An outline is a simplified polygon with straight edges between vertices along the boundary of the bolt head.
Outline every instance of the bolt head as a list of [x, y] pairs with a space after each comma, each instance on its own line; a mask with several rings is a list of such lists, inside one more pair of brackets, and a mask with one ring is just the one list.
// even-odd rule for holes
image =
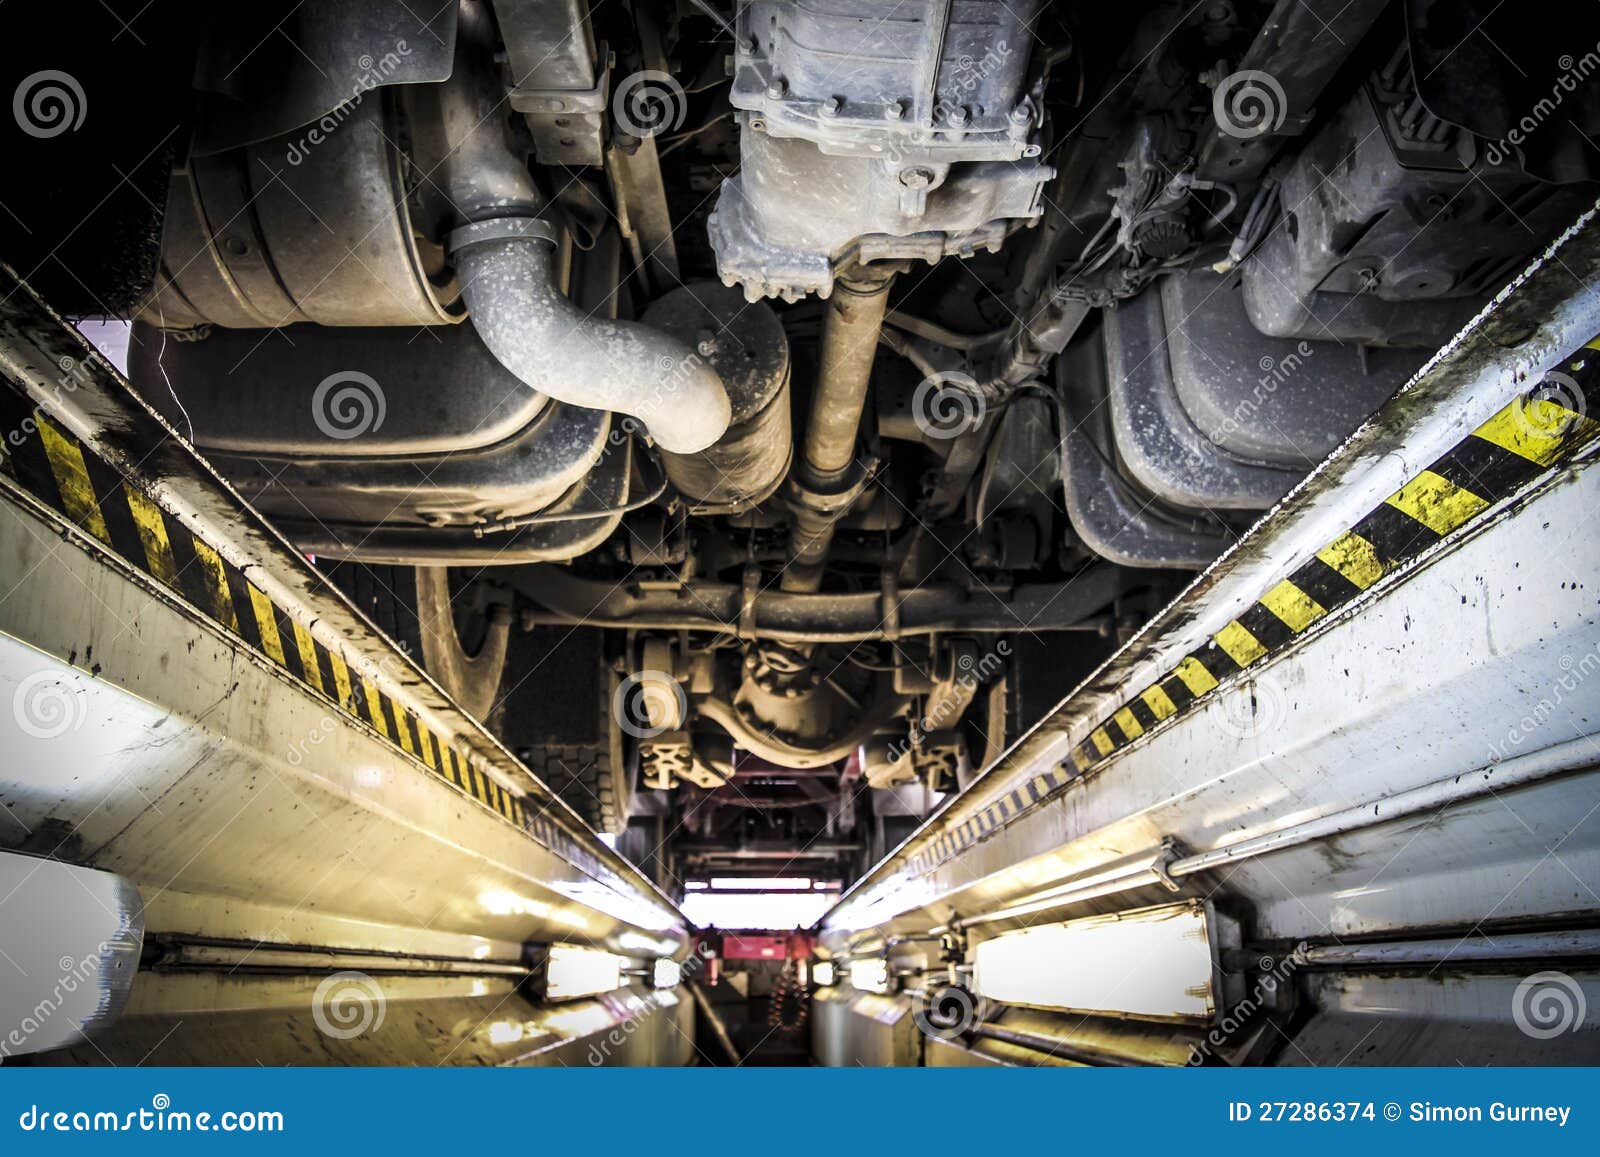
[[766, 95], [772, 99], [781, 99], [787, 92], [787, 83], [780, 77], [774, 77], [769, 83], [766, 88]]
[[947, 117], [949, 123], [956, 126], [966, 125], [969, 115], [967, 109], [963, 106], [957, 106], [949, 110]]
[[833, 117], [837, 116], [841, 108], [842, 103], [838, 97], [829, 97], [822, 102], [819, 108], [820, 114], [825, 117]]
[[885, 107], [885, 118], [891, 120], [898, 120], [902, 119], [905, 113], [905, 104], [901, 101], [892, 101]]
[[1025, 105], [1018, 105], [1012, 109], [1008, 116], [1012, 124], [1019, 125], [1024, 125], [1030, 122], [1032, 118], [1031, 110]]
[[899, 182], [905, 187], [915, 189], [922, 189], [930, 187], [934, 179], [933, 173], [928, 169], [920, 167], [913, 167], [901, 171], [899, 175]]

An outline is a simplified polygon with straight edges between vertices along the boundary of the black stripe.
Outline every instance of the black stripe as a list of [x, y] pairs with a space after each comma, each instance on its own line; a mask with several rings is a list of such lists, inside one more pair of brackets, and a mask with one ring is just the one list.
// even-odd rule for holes
[[0, 414], [4, 421], [5, 450], [16, 472], [17, 481], [38, 499], [65, 516], [66, 511], [38, 431], [33, 407], [11, 390], [0, 391]]
[[274, 604], [273, 613], [278, 632], [286, 670], [298, 680], [309, 685], [310, 681], [304, 668], [292, 621], [288, 615]]
[[1354, 598], [1361, 591], [1356, 586], [1318, 558], [1314, 556], [1291, 575], [1291, 581], [1326, 610], [1331, 611]]
[[1212, 638], [1201, 650], [1193, 653], [1190, 657], [1201, 663], [1210, 673], [1214, 679], [1220, 682], [1226, 676], [1237, 672], [1242, 669]]
[[225, 561], [224, 570], [234, 606], [240, 635], [246, 643], [261, 653], [265, 653], [248, 586], [243, 574]]
[[405, 709], [390, 701], [391, 714], [394, 719], [396, 728], [396, 736], [403, 748], [409, 744], [417, 759], [424, 761], [420, 740]]
[[1266, 607], [1258, 603], [1247, 608], [1238, 618], [1238, 622], [1255, 637], [1260, 644], [1270, 653], [1284, 646], [1294, 638], [1294, 632], [1280, 619]]
[[1141, 697], [1136, 696], [1126, 705], [1135, 718], [1144, 729], [1148, 730], [1158, 725], [1159, 721], [1153, 712]]
[[149, 573], [148, 561], [138, 529], [128, 505], [127, 496], [121, 477], [97, 457], [85, 454], [84, 459], [93, 491], [109, 535], [112, 548], [126, 561], [142, 572]]
[[349, 705], [340, 701], [339, 697], [340, 693], [334, 675], [331, 657], [325, 646], [313, 639], [313, 646], [323, 687], [328, 698], [334, 702], [343, 710], [350, 710]]
[[215, 618], [211, 592], [205, 568], [199, 561], [195, 553], [193, 537], [188, 530], [171, 518], [165, 518], [168, 536], [177, 576], [179, 594], [193, 605]]
[[1545, 472], [1546, 468], [1479, 437], [1469, 436], [1429, 468], [1455, 485], [1492, 502], [1511, 494], [1529, 481]]
[[1359, 521], [1353, 531], [1373, 545], [1386, 571], [1412, 558], [1439, 541], [1440, 536], [1384, 501]]
[[1172, 702], [1179, 713], [1183, 712], [1195, 698], [1188, 688], [1177, 675], [1173, 673], [1164, 678], [1159, 684]]

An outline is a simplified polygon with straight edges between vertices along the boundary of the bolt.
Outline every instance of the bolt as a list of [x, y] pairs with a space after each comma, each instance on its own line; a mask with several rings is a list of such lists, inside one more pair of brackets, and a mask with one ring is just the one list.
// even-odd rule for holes
[[704, 357], [709, 357], [715, 354], [718, 348], [718, 341], [715, 333], [708, 329], [702, 329], [697, 336], [697, 352]]
[[766, 88], [766, 95], [772, 99], [780, 99], [786, 94], [788, 86], [784, 80], [780, 77], [774, 77], [769, 83]]
[[898, 179], [903, 186], [913, 189], [921, 189], [928, 188], [934, 182], [934, 175], [929, 169], [921, 167], [912, 167], [901, 171]]
[[548, 103], [550, 111], [560, 112], [565, 110], [565, 101], [561, 98], [551, 98]]
[[1009, 121], [1015, 125], [1026, 125], [1032, 120], [1032, 114], [1030, 108], [1025, 104], [1019, 104], [1013, 108], [1009, 114]]
[[950, 124], [958, 127], [966, 124], [968, 120], [968, 112], [965, 106], [955, 106], [948, 111], [947, 118]]
[[829, 118], [837, 116], [841, 108], [842, 104], [841, 100], [837, 97], [829, 97], [822, 102], [819, 108], [820, 115]]
[[885, 108], [885, 118], [891, 120], [900, 120], [904, 116], [905, 110], [905, 104], [901, 101], [891, 101]]

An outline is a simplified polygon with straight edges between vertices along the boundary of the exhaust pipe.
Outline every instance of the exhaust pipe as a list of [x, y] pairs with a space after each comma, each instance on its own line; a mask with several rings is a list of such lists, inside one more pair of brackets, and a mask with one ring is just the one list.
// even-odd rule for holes
[[481, 2], [462, 2], [453, 74], [439, 89], [439, 115], [450, 153], [439, 167], [443, 186], [460, 223], [447, 240], [471, 323], [498, 362], [532, 389], [573, 405], [625, 414], [640, 421], [663, 450], [679, 454], [698, 453], [722, 438], [732, 418], [729, 397], [717, 372], [686, 342], [642, 324], [587, 315], [557, 289], [554, 264], [556, 231], [538, 216], [544, 202], [524, 162], [506, 139], [493, 57], [494, 39], [489, 14]]

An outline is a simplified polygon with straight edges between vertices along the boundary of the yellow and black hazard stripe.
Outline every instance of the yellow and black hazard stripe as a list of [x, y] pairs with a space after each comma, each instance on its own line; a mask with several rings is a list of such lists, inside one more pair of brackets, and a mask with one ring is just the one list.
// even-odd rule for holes
[[1467, 528], [1489, 509], [1570, 459], [1600, 436], [1600, 422], [1587, 415], [1600, 410], [1600, 338], [1596, 338], [1540, 383], [1511, 402], [1276, 585], [1168, 672], [1100, 721], [1055, 770], [1039, 776], [945, 834], [911, 860], [910, 871], [925, 872], [976, 843], [1034, 803], [1085, 774], [1156, 727], [1183, 714], [1229, 678], [1281, 650], [1320, 621], [1447, 537]]
[[67, 431], [33, 408], [12, 389], [0, 389], [0, 418], [6, 431], [6, 467], [16, 483], [130, 564], [172, 592], [304, 686], [377, 732], [385, 741], [438, 778], [549, 846], [568, 854], [576, 850], [560, 830], [490, 776], [470, 753], [432, 730], [416, 714], [359, 673], [339, 651], [330, 650], [216, 550]]

